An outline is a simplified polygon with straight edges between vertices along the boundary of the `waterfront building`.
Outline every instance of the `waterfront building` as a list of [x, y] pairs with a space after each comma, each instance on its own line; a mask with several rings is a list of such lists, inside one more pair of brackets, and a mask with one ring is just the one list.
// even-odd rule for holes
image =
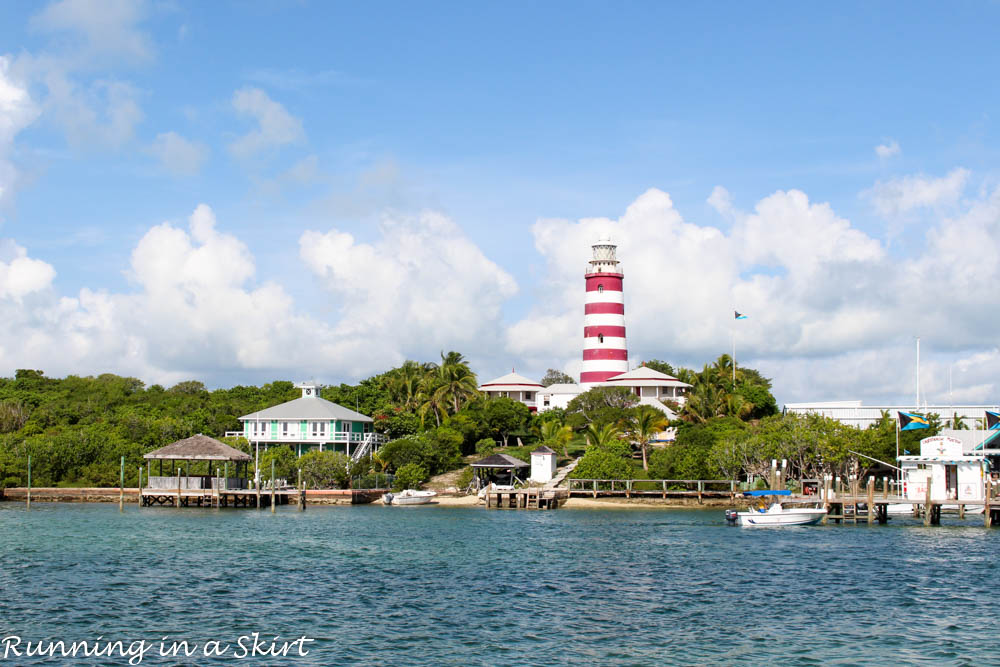
[[537, 408], [536, 394], [545, 387], [539, 383], [517, 374], [513, 369], [511, 373], [482, 384], [477, 388], [491, 398], [505, 397], [524, 403], [534, 413]]
[[931, 500], [940, 502], [947, 501], [983, 502], [987, 469], [987, 457], [981, 453], [967, 453], [962, 439], [944, 435], [923, 438], [920, 443], [920, 454], [899, 456], [898, 460], [904, 482], [904, 494], [909, 501], [922, 502], [926, 499], [927, 485], [930, 484]]
[[546, 446], [542, 445], [531, 452], [531, 473], [528, 481], [540, 483], [546, 483], [553, 479], [555, 475], [557, 467], [557, 455], [555, 451]]
[[300, 398], [239, 417], [244, 430], [226, 434], [241, 436], [265, 449], [278, 444], [290, 446], [297, 455], [301, 455], [312, 449], [339, 451], [357, 459], [374, 451], [386, 440], [385, 436], [373, 432], [373, 418], [322, 398], [320, 393], [323, 386], [315, 383], [302, 383], [295, 386], [303, 391]]
[[616, 246], [608, 235], [602, 235], [592, 247], [592, 256], [585, 274], [585, 290], [583, 364], [580, 379], [584, 391], [600, 383], [629, 370], [624, 311], [623, 273], [616, 255]]

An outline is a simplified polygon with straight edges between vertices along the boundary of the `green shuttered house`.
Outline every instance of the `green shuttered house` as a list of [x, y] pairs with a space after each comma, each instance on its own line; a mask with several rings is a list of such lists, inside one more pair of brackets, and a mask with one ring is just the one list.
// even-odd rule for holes
[[244, 429], [240, 432], [226, 435], [241, 435], [252, 443], [258, 443], [263, 448], [281, 444], [290, 445], [297, 456], [313, 449], [322, 451], [333, 450], [358, 458], [374, 451], [385, 441], [385, 437], [373, 432], [373, 418], [319, 397], [322, 386], [312, 383], [304, 383], [295, 386], [303, 391], [300, 398], [239, 417]]

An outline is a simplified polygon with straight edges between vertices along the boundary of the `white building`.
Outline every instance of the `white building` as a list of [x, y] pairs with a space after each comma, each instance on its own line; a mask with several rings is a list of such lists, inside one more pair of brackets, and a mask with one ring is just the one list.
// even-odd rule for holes
[[542, 483], [549, 482], [555, 475], [557, 467], [557, 456], [555, 451], [544, 445], [539, 447], [531, 452], [531, 474], [529, 480], [535, 482]]
[[925, 501], [928, 482], [931, 489], [931, 500], [939, 502], [952, 501], [983, 502], [987, 468], [986, 457], [981, 454], [966, 454], [962, 439], [940, 435], [922, 439], [920, 455], [910, 455], [898, 457], [905, 485], [905, 494], [908, 500]]
[[537, 408], [536, 397], [538, 392], [544, 389], [543, 385], [513, 372], [482, 384], [477, 388], [491, 398], [505, 397], [524, 403], [533, 413]]
[[970, 429], [974, 429], [983, 420], [986, 411], [999, 412], [1000, 408], [996, 405], [925, 405], [917, 407], [911, 405], [887, 405], [863, 406], [860, 400], [800, 403], [791, 403], [784, 405], [785, 412], [795, 414], [815, 414], [838, 420], [842, 423], [864, 429], [880, 420], [884, 412], [896, 420], [898, 412], [916, 412], [922, 414], [938, 414], [943, 422], [950, 422], [954, 416], [961, 418]]
[[566, 409], [570, 401], [584, 391], [579, 384], [560, 383], [548, 386], [538, 391], [536, 404], [538, 412], [543, 412], [550, 409]]
[[386, 439], [383, 435], [374, 433], [372, 418], [319, 397], [322, 386], [314, 383], [304, 383], [295, 386], [302, 390], [302, 397], [240, 417], [243, 427], [243, 431], [229, 432], [226, 436], [241, 436], [264, 449], [279, 444], [289, 445], [298, 456], [312, 449], [339, 451], [356, 458], [369, 454], [380, 446]]

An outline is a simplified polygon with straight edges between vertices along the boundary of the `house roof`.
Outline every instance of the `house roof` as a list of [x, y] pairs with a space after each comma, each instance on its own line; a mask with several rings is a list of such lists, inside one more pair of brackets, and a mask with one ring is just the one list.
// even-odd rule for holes
[[543, 385], [518, 374], [513, 372], [485, 383], [479, 386], [479, 391], [536, 391], [542, 389]]
[[547, 446], [543, 445], [536, 449], [531, 452], [531, 454], [556, 454], [556, 452]]
[[662, 386], [691, 387], [692, 385], [682, 382], [676, 378], [643, 365], [634, 369], [618, 375], [608, 378], [604, 383], [613, 384], [623, 384], [631, 386]]
[[500, 453], [502, 454], [494, 454], [472, 464], [471, 467], [476, 468], [515, 468], [530, 467], [530, 464], [509, 455]]
[[317, 396], [303, 397], [274, 406], [240, 417], [244, 421], [253, 421], [258, 419], [275, 420], [339, 420], [365, 422], [373, 422], [372, 418]]
[[250, 461], [251, 457], [247, 454], [215, 439], [204, 435], [200, 434], [180, 440], [143, 455], [145, 459], [235, 461]]

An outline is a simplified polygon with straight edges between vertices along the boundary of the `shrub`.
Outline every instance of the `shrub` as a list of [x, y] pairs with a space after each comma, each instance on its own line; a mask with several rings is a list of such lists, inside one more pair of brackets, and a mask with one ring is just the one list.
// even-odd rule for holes
[[472, 482], [474, 475], [474, 469], [470, 466], [468, 466], [462, 470], [456, 481], [456, 485], [460, 490], [468, 487]]
[[302, 468], [304, 480], [309, 488], [347, 488], [350, 480], [348, 468], [350, 460], [345, 454], [337, 452], [312, 450], [299, 458], [298, 465]]
[[588, 447], [587, 451], [571, 475], [578, 479], [630, 479], [633, 475], [634, 466], [629, 458], [625, 458], [602, 448]]
[[260, 453], [260, 471], [262, 480], [269, 480], [271, 475], [271, 462], [274, 461], [274, 473], [276, 478], [283, 478], [294, 482], [297, 477], [297, 460], [290, 447], [283, 445], [275, 445]]
[[475, 448], [476, 454], [483, 456], [489, 456], [496, 452], [496, 442], [491, 438], [483, 438], [476, 443]]
[[411, 488], [419, 488], [428, 477], [427, 472], [421, 465], [414, 463], [408, 463], [397, 470], [393, 486], [393, 491], [400, 491]]

